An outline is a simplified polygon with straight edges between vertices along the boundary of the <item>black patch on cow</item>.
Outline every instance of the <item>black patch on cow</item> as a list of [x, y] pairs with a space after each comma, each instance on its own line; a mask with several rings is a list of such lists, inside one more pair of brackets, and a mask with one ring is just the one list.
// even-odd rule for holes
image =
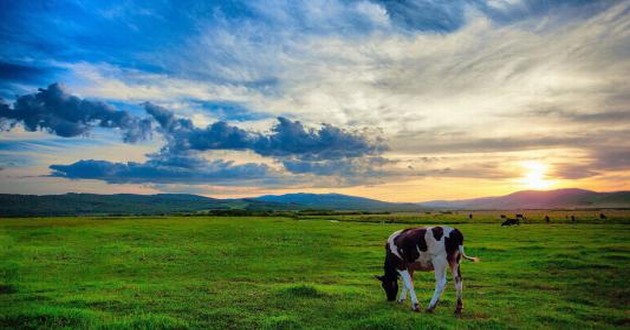
[[401, 261], [391, 252], [389, 244], [386, 243], [385, 246], [386, 250], [386, 254], [384, 264], [384, 277], [389, 280], [395, 280], [398, 278], [398, 274], [395, 269], [398, 268]]
[[415, 262], [418, 258], [420, 254], [417, 249], [425, 253], [428, 249], [427, 244], [425, 238], [426, 232], [426, 228], [413, 228], [405, 230], [397, 237], [395, 239], [394, 243], [398, 248], [398, 252], [403, 258], [405, 262], [410, 263]]
[[443, 228], [438, 226], [432, 228], [433, 237], [434, 237], [436, 241], [438, 241], [442, 238], [443, 234]]
[[449, 236], [445, 237], [445, 247], [447, 254], [447, 259], [449, 263], [457, 262], [457, 257], [459, 250], [459, 246], [464, 244], [463, 243], [464, 238], [462, 234], [458, 229], [455, 229], [450, 232]]
[[377, 278], [381, 281], [381, 287], [385, 290], [388, 302], [395, 300], [398, 290], [398, 285], [397, 281], [399, 273], [396, 270], [400, 265], [403, 262], [393, 254], [390, 249], [389, 244], [385, 243], [386, 254], [384, 264], [384, 275]]

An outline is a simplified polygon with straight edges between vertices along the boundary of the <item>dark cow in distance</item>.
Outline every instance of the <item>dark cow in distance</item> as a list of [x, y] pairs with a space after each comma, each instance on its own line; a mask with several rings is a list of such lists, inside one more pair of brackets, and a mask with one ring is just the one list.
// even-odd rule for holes
[[462, 296], [463, 283], [460, 268], [461, 257], [473, 261], [478, 261], [477, 258], [467, 256], [464, 252], [463, 242], [464, 238], [461, 232], [457, 229], [446, 226], [436, 226], [434, 227], [426, 227], [410, 228], [394, 232], [388, 239], [385, 245], [386, 252], [383, 276], [377, 276], [386, 294], [388, 301], [394, 301], [398, 292], [398, 276], [403, 279], [403, 287], [397, 302], [403, 303], [408, 293], [411, 298], [412, 311], [420, 312], [419, 303], [414, 290], [413, 279], [413, 271], [434, 271], [436, 283], [434, 294], [427, 307], [427, 312], [433, 312], [446, 285], [446, 269], [448, 265], [455, 280], [455, 286], [457, 293], [457, 301], [455, 313], [460, 315], [463, 307]]
[[501, 225], [501, 226], [505, 226], [520, 225], [520, 221], [517, 217], [517, 219], [513, 219], [509, 218], [508, 219], [504, 221]]

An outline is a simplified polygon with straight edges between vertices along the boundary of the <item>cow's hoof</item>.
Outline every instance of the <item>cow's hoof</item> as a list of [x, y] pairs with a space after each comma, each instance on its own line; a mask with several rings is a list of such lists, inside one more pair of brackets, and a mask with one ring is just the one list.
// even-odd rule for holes
[[420, 308], [419, 304], [414, 304], [413, 309], [412, 307], [412, 311], [420, 313], [418, 312], [420, 312]]

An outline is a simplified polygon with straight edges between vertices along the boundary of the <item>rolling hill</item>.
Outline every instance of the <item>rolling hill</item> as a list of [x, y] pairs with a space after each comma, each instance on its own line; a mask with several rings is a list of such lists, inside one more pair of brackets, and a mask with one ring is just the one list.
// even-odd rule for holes
[[413, 212], [431, 209], [505, 210], [516, 209], [566, 209], [607, 208], [630, 208], [630, 191], [602, 193], [579, 189], [562, 189], [550, 191], [522, 191], [503, 196], [461, 200], [443, 201], [433, 201], [417, 203], [392, 203], [367, 198], [337, 194], [317, 194], [303, 193], [280, 195], [270, 195], [253, 198], [235, 199], [217, 199], [194, 195], [180, 194], [137, 195], [133, 194], [121, 194], [107, 195], [72, 193], [61, 195], [30, 195], [0, 194], [0, 217], [33, 216], [127, 215], [157, 215], [162, 214], [212, 212], [212, 214], [249, 214], [253, 212], [313, 210], [341, 211], [394, 212], [398, 211]]
[[564, 209], [587, 208], [626, 208], [630, 207], [630, 191], [611, 192], [601, 193], [588, 190], [570, 188], [572, 189], [562, 189], [547, 191], [538, 191], [530, 190], [517, 192], [503, 196], [460, 200], [442, 201], [444, 200], [432, 201], [418, 203], [421, 207], [430, 208], [455, 209], [483, 210], [492, 209], [502, 210], [517, 209]]
[[418, 205], [411, 203], [392, 203], [361, 197], [330, 193], [326, 194], [296, 193], [297, 194], [274, 195], [269, 195], [253, 198], [256, 201], [269, 202], [291, 206], [301, 209], [336, 210], [376, 211], [416, 211], [421, 209]]

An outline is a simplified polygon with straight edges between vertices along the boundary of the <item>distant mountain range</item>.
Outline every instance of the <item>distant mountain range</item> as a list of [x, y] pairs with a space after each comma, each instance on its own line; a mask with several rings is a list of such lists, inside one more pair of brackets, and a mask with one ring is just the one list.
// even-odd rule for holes
[[611, 192], [601, 193], [588, 190], [571, 188], [546, 191], [539, 191], [529, 190], [516, 192], [508, 195], [496, 197], [488, 197], [472, 199], [446, 201], [440, 200], [418, 203], [421, 207], [430, 208], [453, 209], [483, 210], [538, 209], [564, 209], [587, 208], [626, 208], [630, 207], [630, 191]]
[[450, 201], [433, 201], [417, 203], [393, 203], [360, 197], [337, 194], [313, 194], [305, 193], [263, 196], [255, 198], [233, 199], [217, 199], [193, 195], [179, 194], [168, 194], [146, 195], [124, 194], [107, 195], [71, 193], [62, 195], [30, 195], [0, 194], [0, 216], [60, 216], [83, 215], [131, 215], [135, 214], [148, 215], [182, 213], [212, 212], [216, 214], [247, 214], [253, 212], [307, 210], [389, 212], [402, 211], [413, 212], [431, 209], [504, 210], [516, 209], [589, 208], [630, 208], [630, 191], [603, 193], [578, 189], [562, 189], [550, 191], [522, 191], [504, 196]]
[[336, 210], [371, 211], [416, 211], [422, 208], [418, 204], [410, 203], [392, 203], [366, 198], [333, 193], [325, 194], [297, 193], [296, 194], [274, 195], [269, 195], [253, 198], [254, 201], [270, 202], [278, 204], [283, 204], [289, 206], [293, 206], [298, 209]]

